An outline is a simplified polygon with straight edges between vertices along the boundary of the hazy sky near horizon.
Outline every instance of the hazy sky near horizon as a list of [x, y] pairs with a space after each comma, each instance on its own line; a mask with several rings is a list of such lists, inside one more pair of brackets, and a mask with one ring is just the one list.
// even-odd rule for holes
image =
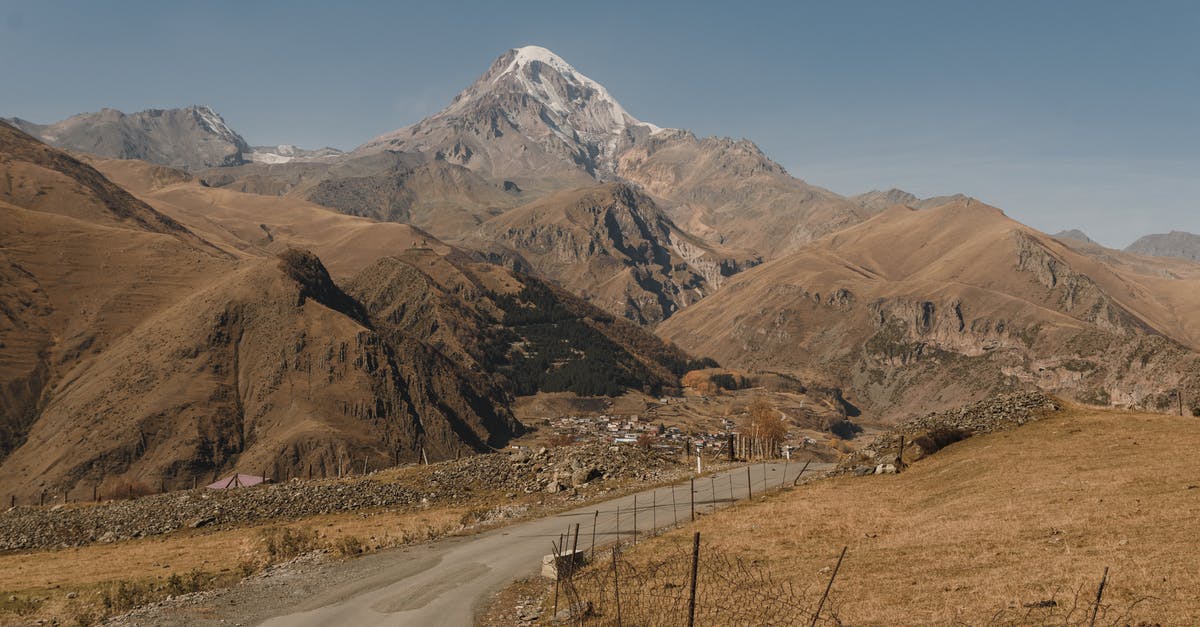
[[1046, 231], [1077, 227], [1108, 246], [1123, 247], [1142, 233], [1200, 230], [1200, 2], [1013, 1], [995, 2], [944, 1], [671, 3], [639, 2], [345, 2], [308, 5], [300, 2], [56, 2], [52, 0], [0, 0], [0, 117], [16, 116], [43, 123], [108, 106], [127, 111], [208, 103], [251, 143], [348, 148], [438, 111], [509, 48], [532, 43], [548, 47], [604, 86], [636, 117], [655, 124], [753, 140], [795, 176], [844, 194], [896, 187], [924, 196], [963, 192], [1000, 207], [1015, 218]]

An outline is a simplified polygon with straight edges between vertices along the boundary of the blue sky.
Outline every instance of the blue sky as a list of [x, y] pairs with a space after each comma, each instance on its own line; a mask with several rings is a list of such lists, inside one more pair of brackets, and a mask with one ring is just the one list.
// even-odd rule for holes
[[348, 147], [437, 111], [509, 47], [535, 43], [550, 48], [606, 87], [634, 116], [661, 125], [753, 140], [794, 175], [845, 194], [896, 186], [924, 196], [962, 191], [1000, 207], [1011, 216], [1047, 231], [1078, 226], [1109, 246], [1124, 246], [1142, 233], [1200, 229], [1200, 2], [997, 2], [847, 1], [766, 3], [382, 2], [72, 2], [0, 0], [0, 114], [45, 122], [107, 106], [127, 110], [209, 103], [252, 143]]

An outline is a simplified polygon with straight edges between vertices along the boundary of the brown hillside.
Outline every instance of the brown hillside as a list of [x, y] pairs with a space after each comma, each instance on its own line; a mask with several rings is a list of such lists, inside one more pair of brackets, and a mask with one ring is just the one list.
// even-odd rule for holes
[[336, 473], [339, 460], [367, 460], [372, 467], [420, 459], [422, 447], [431, 459], [500, 445], [518, 429], [496, 388], [414, 337], [374, 331], [363, 307], [333, 284], [314, 255], [292, 250], [280, 258], [244, 262], [239, 269], [151, 317], [117, 341], [99, 358], [74, 366], [63, 383], [52, 390], [24, 444], [0, 464], [0, 483], [27, 494], [48, 488], [100, 483], [111, 489], [120, 476], [190, 487], [191, 478], [231, 469], [267, 469], [271, 474]]
[[818, 237], [857, 223], [877, 212], [831, 192], [792, 177], [749, 141], [723, 138], [697, 138], [687, 131], [666, 131], [652, 136], [620, 155], [617, 172], [619, 176], [640, 186], [653, 197], [660, 200], [668, 215], [685, 231], [710, 242], [753, 251], [768, 259], [784, 255]]
[[663, 334], [690, 351], [712, 355], [726, 364], [820, 372], [849, 384], [861, 403], [884, 416], [900, 416], [924, 407], [953, 405], [995, 391], [1035, 384], [1088, 402], [1163, 409], [1175, 403], [1172, 391], [1179, 387], [1200, 391], [1200, 371], [1194, 349], [1200, 345], [1200, 319], [1187, 313], [1200, 310], [1200, 277], [1193, 275], [1150, 275], [1081, 254], [977, 201], [965, 200], [922, 211], [896, 207], [867, 222], [818, 241], [793, 254], [737, 276], [717, 294], [682, 312], [660, 328]]
[[[821, 618], [859, 625], [1088, 625], [1102, 574], [1110, 569], [1097, 625], [1169, 625], [1193, 623], [1200, 612], [1200, 576], [1195, 567], [1193, 539], [1200, 530], [1200, 474], [1179, 464], [1200, 442], [1192, 418], [1080, 410], [1031, 423], [1014, 430], [979, 436], [954, 444], [897, 475], [840, 478], [815, 482], [702, 517], [694, 526], [622, 550], [622, 557], [644, 574], [658, 561], [691, 555], [693, 530], [701, 533], [702, 566], [717, 556], [743, 560], [750, 573], [728, 575], [748, 599], [764, 596], [776, 604], [781, 584], [803, 597], [802, 610], [813, 611], [843, 546], [848, 549]], [[636, 594], [625, 608], [638, 607]]]

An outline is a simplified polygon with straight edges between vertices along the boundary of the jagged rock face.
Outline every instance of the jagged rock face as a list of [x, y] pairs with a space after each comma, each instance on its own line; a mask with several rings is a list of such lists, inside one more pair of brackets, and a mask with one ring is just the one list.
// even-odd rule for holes
[[731, 366], [783, 369], [830, 376], [850, 388], [851, 401], [882, 417], [901, 417], [929, 407], [948, 406], [1023, 387], [1036, 386], [1086, 402], [1163, 409], [1176, 388], [1191, 390], [1200, 385], [1200, 361], [1192, 343], [1195, 321], [1184, 322], [1173, 313], [1195, 278], [1146, 276], [1100, 264], [972, 200], [921, 211], [894, 209], [866, 223], [824, 239], [799, 252], [735, 276], [721, 291], [664, 323], [659, 331], [689, 351], [710, 355]]
[[221, 116], [207, 106], [192, 106], [187, 108], [166, 110], [154, 109], [128, 114], [112, 109], [78, 115], [53, 124], [41, 125], [17, 119], [12, 121], [22, 130], [55, 147], [111, 158], [139, 159], [162, 165], [192, 170], [218, 166], [238, 165], [245, 162], [244, 155], [252, 150], [243, 138], [227, 126]]
[[[614, 383], [653, 392], [678, 386], [678, 377], [689, 358], [686, 354], [633, 324], [614, 317], [581, 300], [529, 276], [515, 276], [488, 264], [443, 258], [425, 250], [415, 249], [396, 257], [383, 258], [348, 281], [348, 291], [364, 304], [375, 326], [422, 338], [431, 346], [472, 372], [487, 373], [515, 393], [525, 394], [547, 382], [558, 387], [547, 391], [582, 391], [591, 387], [590, 376], [608, 385]], [[595, 370], [579, 380], [556, 380], [548, 373]]]
[[758, 261], [753, 258], [736, 258], [719, 254], [706, 244], [681, 232], [655, 205], [651, 199], [622, 184], [606, 185], [558, 193], [510, 211], [483, 224], [477, 233], [480, 240], [499, 243], [527, 262], [534, 271], [553, 280], [608, 311], [642, 323], [657, 323], [719, 288], [728, 276]]
[[768, 259], [780, 256], [822, 235], [857, 223], [875, 213], [842, 197], [789, 176], [783, 168], [768, 158], [751, 141], [716, 138], [699, 139], [687, 131], [665, 130], [621, 153], [616, 173], [622, 178], [635, 183], [662, 203], [667, 213], [681, 229], [712, 243], [755, 252]]
[[537, 180], [548, 175], [568, 176], [572, 174], [611, 179], [616, 169], [616, 158], [623, 150], [659, 129], [630, 116], [602, 85], [586, 77], [551, 52], [536, 46], [526, 46], [503, 53], [480, 79], [458, 95], [446, 109], [416, 124], [378, 137], [357, 149], [356, 153], [398, 150], [434, 155], [449, 162], [464, 165], [493, 179]]
[[1193, 261], [1200, 261], [1200, 235], [1179, 231], [1173, 231], [1166, 234], [1158, 234], [1143, 236], [1124, 250], [1128, 252], [1161, 257], [1175, 257]]

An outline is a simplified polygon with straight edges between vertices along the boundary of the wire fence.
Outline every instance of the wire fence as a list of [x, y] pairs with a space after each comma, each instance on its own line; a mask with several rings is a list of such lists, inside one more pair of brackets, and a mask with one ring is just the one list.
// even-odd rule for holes
[[[697, 531], [690, 551], [680, 548], [662, 558], [634, 560], [623, 557], [620, 544], [593, 554], [590, 563], [583, 563], [588, 551], [555, 551], [565, 558], [559, 561], [553, 601], [553, 624], [612, 626], [752, 625], [775, 626], [806, 625], [810, 627], [843, 625], [843, 617], [853, 613], [852, 603], [836, 594], [835, 587], [846, 549], [830, 565], [828, 578], [814, 588], [800, 590], [761, 562], [732, 557], [710, 546], [702, 547]], [[1153, 600], [1153, 596], [1116, 604], [1104, 599], [1109, 572], [1106, 568], [1097, 588], [1084, 584], [1074, 589], [1062, 590], [1045, 600], [1007, 608], [956, 624], [1095, 626], [1150, 625], [1155, 623], [1136, 620], [1139, 607]]]
[[606, 626], [751, 625], [840, 625], [836, 604], [829, 592], [838, 570], [833, 570], [824, 593], [796, 589], [792, 584], [777, 578], [770, 568], [701, 546], [696, 532], [692, 551], [681, 550], [664, 558], [636, 563], [623, 557], [619, 545], [598, 554], [592, 564], [577, 569], [570, 559], [563, 562], [556, 588], [555, 603], [556, 620], [566, 624]]

